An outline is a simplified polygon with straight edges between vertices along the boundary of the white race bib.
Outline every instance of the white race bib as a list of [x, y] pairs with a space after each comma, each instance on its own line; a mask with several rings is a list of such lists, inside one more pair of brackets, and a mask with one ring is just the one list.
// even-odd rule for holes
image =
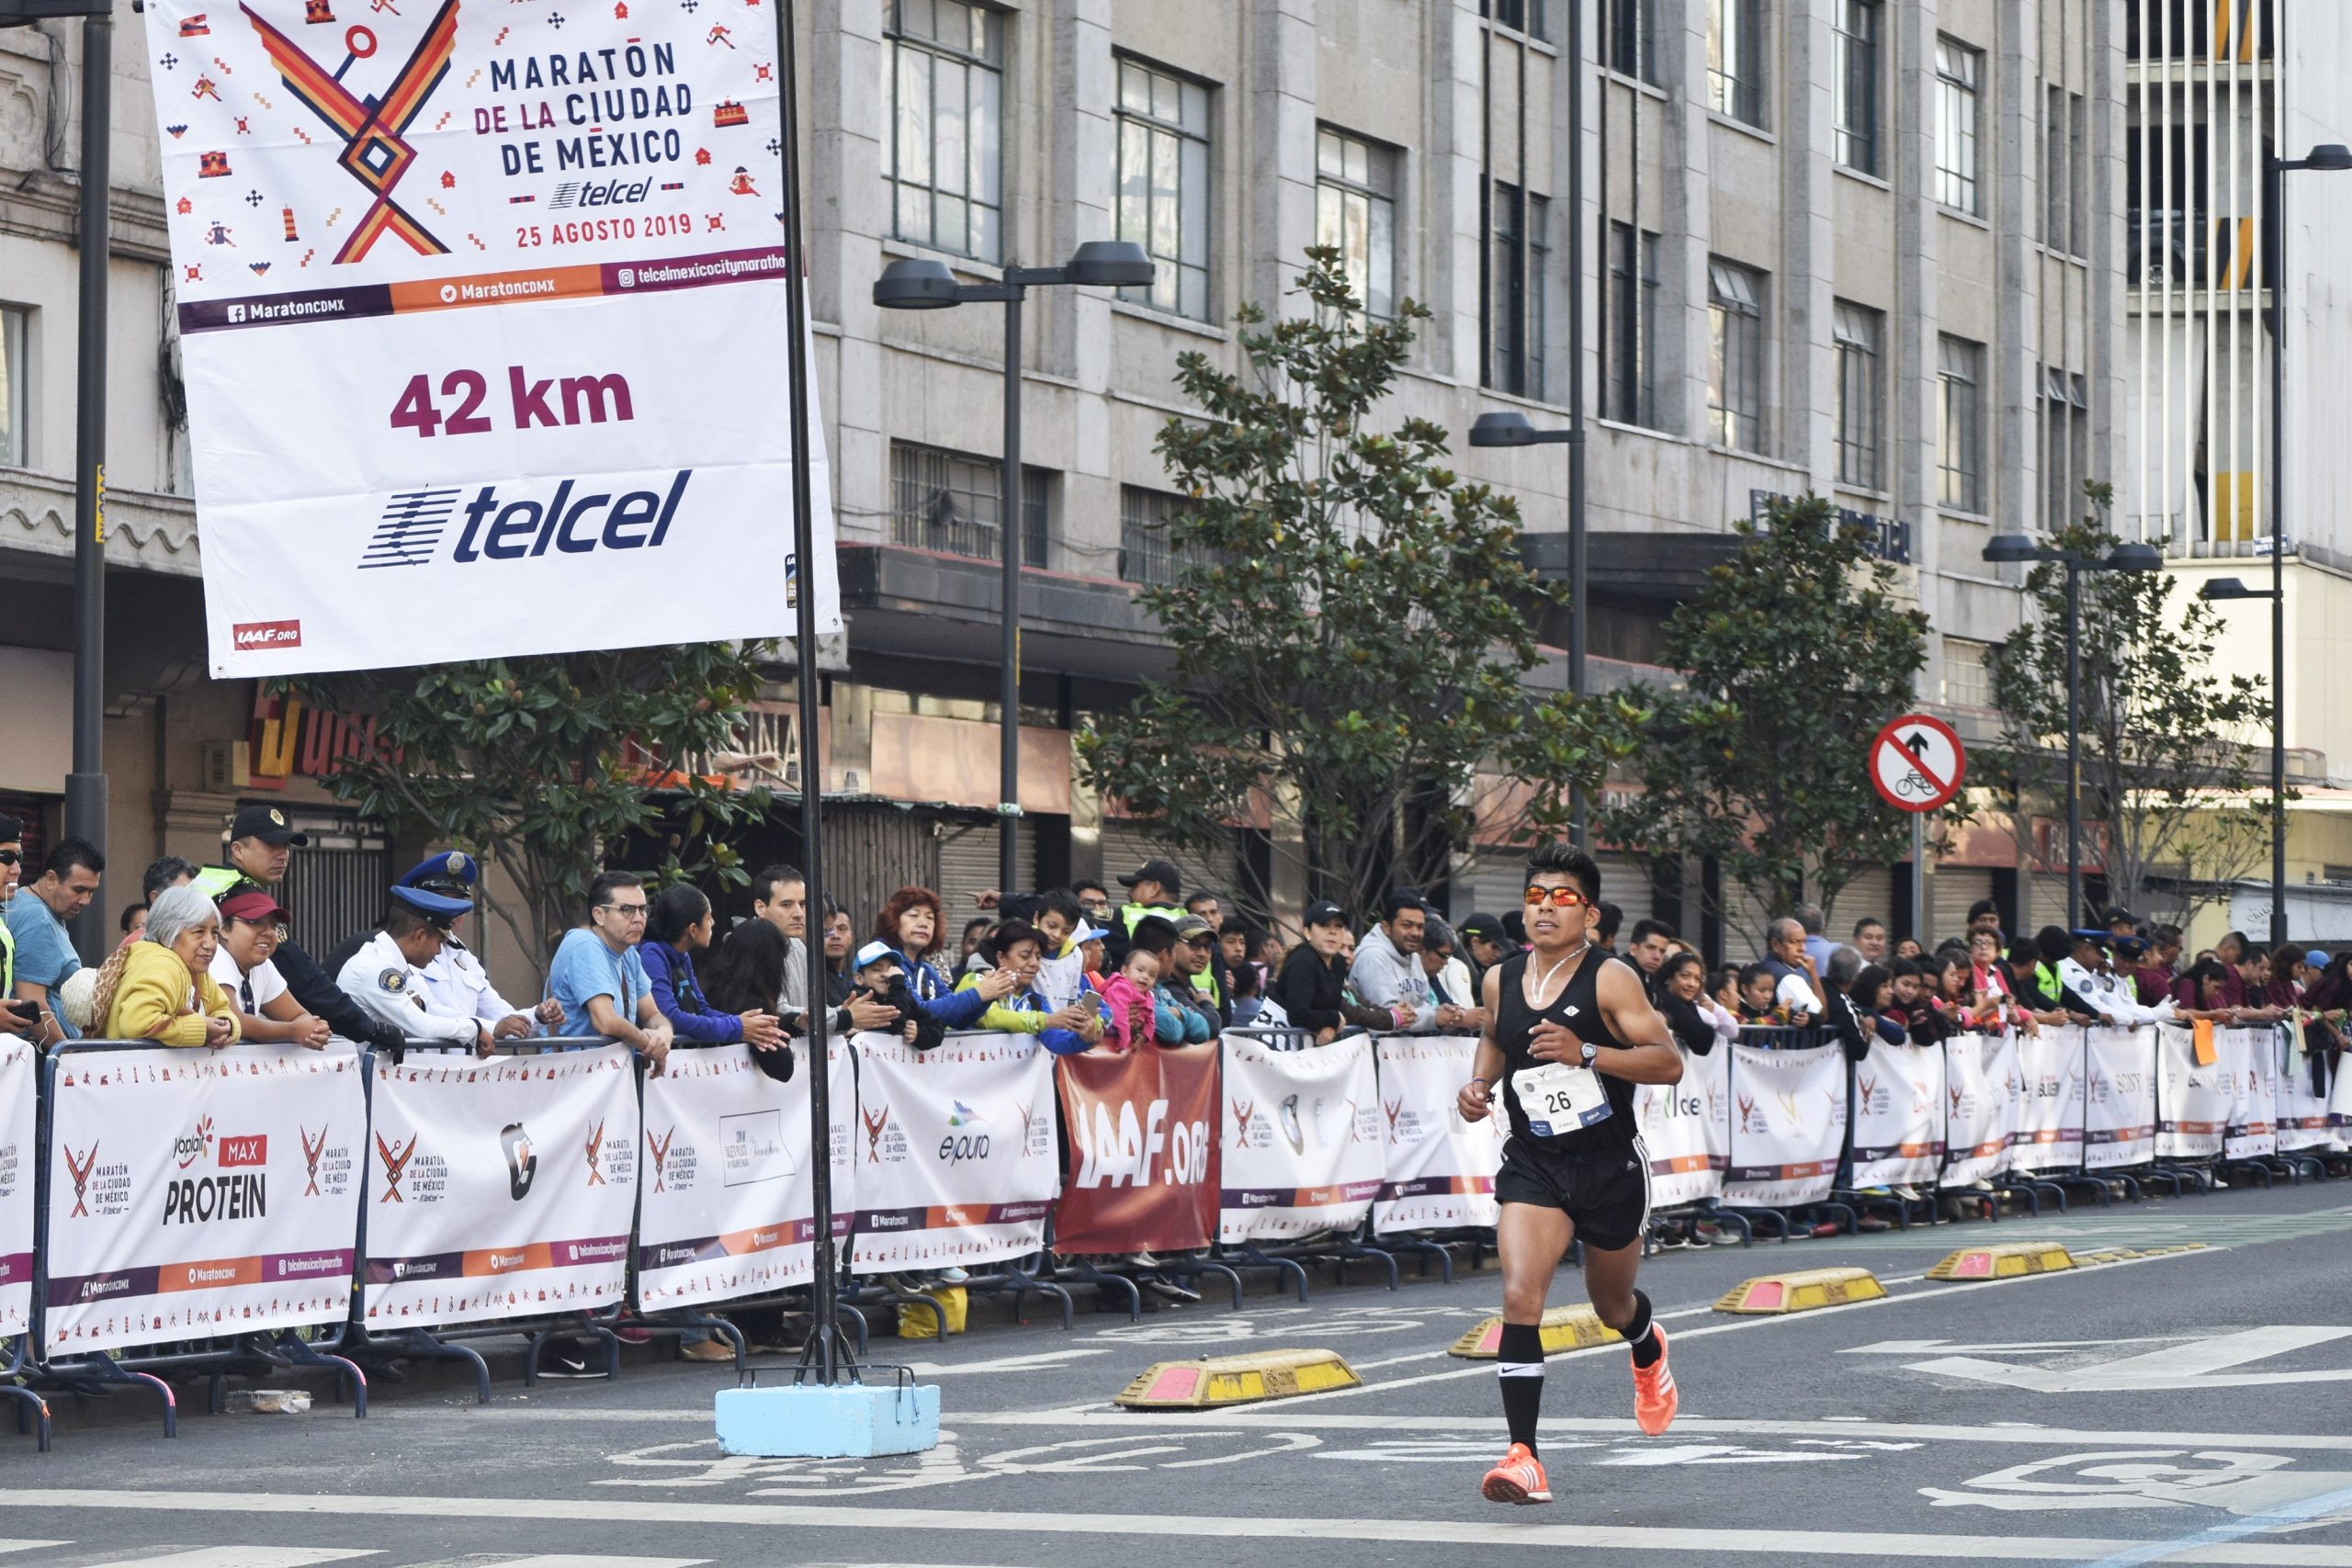
[[1512, 1075], [1511, 1087], [1527, 1119], [1531, 1134], [1538, 1137], [1559, 1136], [1592, 1126], [1613, 1114], [1604, 1087], [1593, 1070], [1581, 1066], [1548, 1061]]

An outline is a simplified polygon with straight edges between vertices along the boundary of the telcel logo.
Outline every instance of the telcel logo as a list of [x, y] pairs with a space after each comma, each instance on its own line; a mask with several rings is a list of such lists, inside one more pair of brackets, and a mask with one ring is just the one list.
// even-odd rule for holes
[[456, 561], [466, 564], [481, 558], [502, 560], [540, 557], [551, 547], [562, 553], [589, 553], [598, 549], [631, 549], [662, 546], [694, 472], [684, 468], [676, 473], [665, 494], [649, 490], [616, 495], [602, 491], [575, 496], [576, 479], [564, 479], [546, 501], [502, 496], [496, 485], [484, 485], [464, 509], [465, 526], [454, 552]]

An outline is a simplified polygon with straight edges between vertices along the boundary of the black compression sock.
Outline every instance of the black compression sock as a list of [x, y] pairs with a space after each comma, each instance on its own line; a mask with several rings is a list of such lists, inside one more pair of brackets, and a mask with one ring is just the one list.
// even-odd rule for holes
[[1537, 1325], [1504, 1323], [1498, 1348], [1498, 1382], [1511, 1441], [1534, 1452], [1544, 1387], [1544, 1354], [1540, 1329]]
[[1632, 1351], [1633, 1362], [1636, 1367], [1645, 1368], [1655, 1365], [1663, 1354], [1662, 1345], [1653, 1331], [1651, 1303], [1645, 1293], [1637, 1289], [1633, 1292], [1636, 1308], [1634, 1315], [1623, 1333]]

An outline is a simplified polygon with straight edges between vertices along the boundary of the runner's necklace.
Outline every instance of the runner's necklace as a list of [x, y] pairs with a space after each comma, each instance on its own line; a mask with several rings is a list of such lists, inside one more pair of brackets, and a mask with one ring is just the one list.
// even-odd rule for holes
[[1544, 1005], [1540, 999], [1552, 976], [1572, 961], [1579, 957], [1591, 947], [1590, 940], [1587, 938], [1537, 977], [1532, 992], [1529, 992], [1524, 977], [1526, 971], [1522, 972], [1522, 995], [1528, 1005], [1540, 1011]]

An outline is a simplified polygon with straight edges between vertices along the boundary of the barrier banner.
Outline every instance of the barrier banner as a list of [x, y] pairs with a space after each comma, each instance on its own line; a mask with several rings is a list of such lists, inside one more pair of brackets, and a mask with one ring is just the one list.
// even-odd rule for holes
[[2132, 1029], [2096, 1026], [2086, 1029], [2085, 1118], [2085, 1169], [2091, 1171], [2119, 1169], [2144, 1164], [2154, 1156], [2156, 1136], [2155, 1029], [2146, 1026]]
[[2352, 1141], [2352, 1071], [2346, 1071], [2343, 1056], [2334, 1061], [2328, 1099], [2330, 1124], [2342, 1135]]
[[2074, 1173], [2082, 1168], [2086, 1120], [2084, 1075], [2086, 1043], [2083, 1025], [2044, 1026], [2035, 1035], [2019, 1037], [2016, 1042], [2018, 1089], [2017, 1134], [2011, 1149], [2011, 1168], [2023, 1173]]
[[2185, 1026], [2159, 1025], [2156, 1032], [2157, 1125], [2154, 1152], [2157, 1158], [2199, 1158], [2220, 1155], [2235, 1089], [2232, 1058], [2225, 1038], [2236, 1032], [2215, 1028], [2215, 1061], [2202, 1066], [2195, 1061], [2192, 1031]]
[[2007, 1032], [1988, 1035], [1965, 1032], [1946, 1040], [1946, 1154], [1943, 1183], [1952, 1185], [1988, 1179], [2008, 1169], [2018, 1122], [2018, 1069], [2013, 1038]]
[[357, 1173], [368, 1117], [360, 1056], [339, 1041], [318, 1052], [283, 1044], [240, 1045], [220, 1051], [164, 1048], [59, 1053], [51, 1104], [43, 1348], [52, 1354], [79, 1354], [153, 1342], [336, 1322], [348, 1314], [357, 1226]]
[[[765, 1294], [807, 1282], [813, 1274], [814, 1214], [808, 1048], [797, 1042], [797, 1067], [791, 1081], [779, 1083], [760, 1070], [746, 1044], [673, 1050], [662, 1076], [642, 1080], [642, 1177], [637, 1235], [636, 1301], [647, 1312]], [[855, 1107], [855, 1072], [849, 1043], [837, 1038], [829, 1048], [832, 1227], [837, 1243], [849, 1235], [852, 1203], [851, 1130]]]
[[885, 1034], [858, 1036], [857, 1126], [853, 1145], [857, 1200], [851, 1271], [862, 1274], [979, 1264], [1018, 1258], [1041, 1249], [1058, 1180], [1053, 1134], [1052, 1057], [1030, 1033], [953, 1034], [927, 1053]]
[[1854, 1116], [1851, 1138], [1851, 1184], [1857, 1189], [1936, 1182], [1941, 1173], [1945, 1156], [1945, 1058], [1935, 1047], [1899, 1046], [1873, 1038], [1867, 1058], [1854, 1067]]
[[1641, 1142], [1649, 1158], [1651, 1207], [1655, 1211], [1721, 1198], [1728, 1165], [1730, 1128], [1727, 1051], [1721, 1047], [1702, 1055], [1683, 1051], [1684, 1076], [1677, 1085], [1635, 1085], [1634, 1104]]
[[632, 1052], [614, 1043], [575, 1050], [475, 1059], [460, 1055], [413, 1056], [402, 1066], [377, 1056], [367, 1192], [368, 1251], [364, 1318], [371, 1327], [424, 1326], [587, 1311], [617, 1303], [625, 1291], [635, 1205], [640, 1129]]
[[2324, 1056], [2321, 1057], [2320, 1089], [2313, 1089], [2313, 1061], [2305, 1046], [2304, 1020], [2298, 1016], [2292, 1026], [2292, 1048], [2288, 1052], [2279, 1075], [2278, 1106], [2278, 1146], [2280, 1151], [2336, 1148], [2342, 1143], [2330, 1122]]
[[13, 1036], [0, 1039], [0, 1337], [22, 1334], [28, 1328], [36, 1230], [35, 1183], [37, 1053], [27, 1039]]
[[1328, 1229], [1349, 1230], [1359, 1224], [1384, 1184], [1383, 1114], [1374, 1073], [1373, 1038], [1360, 1033], [1309, 1051], [1278, 1051], [1241, 1035], [1224, 1040], [1220, 1127], [1219, 1241], [1285, 1240]]
[[1080, 1256], [1121, 1256], [1142, 1250], [1190, 1251], [1209, 1247], [1216, 1232], [1219, 1178], [1219, 1043], [1172, 1048], [1148, 1047], [1117, 1054], [1097, 1050], [1057, 1058], [1056, 1070], [1069, 1164], [1054, 1223], [1057, 1251]]
[[1832, 1189], [1844, 1141], [1848, 1090], [1844, 1053], [1836, 1045], [1787, 1050], [1760, 1049], [1737, 1041], [1731, 1045], [1730, 1083], [1734, 1119], [1723, 1201], [1730, 1206], [1778, 1208], [1824, 1200]]
[[1466, 1226], [1491, 1227], [1498, 1219], [1493, 1187], [1507, 1129], [1495, 1115], [1476, 1123], [1463, 1122], [1456, 1108], [1459, 1090], [1471, 1076], [1477, 1041], [1470, 1037], [1385, 1036], [1375, 1044], [1376, 1078], [1384, 1123], [1383, 1180], [1373, 1204], [1374, 1229], [1381, 1235]]
[[2275, 1156], [2278, 1147], [2277, 1122], [2282, 1043], [2276, 1026], [2266, 1025], [2218, 1032], [2234, 1038], [2219, 1046], [2220, 1063], [2232, 1071], [2231, 1109], [2225, 1121], [2223, 1154], [2231, 1159]]
[[[782, 360], [787, 334], [774, 49], [768, 11], [640, 5], [503, 6], [435, 0], [331, 6], [327, 0], [154, 0], [145, 21], [205, 565], [209, 667], [216, 677], [410, 665], [418, 654], [402, 627], [421, 602], [446, 622], [432, 652], [447, 660], [792, 634], [790, 458]], [[839, 630], [829, 489], [813, 398], [808, 412], [820, 558], [811, 567], [820, 633]], [[653, 580], [697, 583], [695, 595], [644, 595]]]

